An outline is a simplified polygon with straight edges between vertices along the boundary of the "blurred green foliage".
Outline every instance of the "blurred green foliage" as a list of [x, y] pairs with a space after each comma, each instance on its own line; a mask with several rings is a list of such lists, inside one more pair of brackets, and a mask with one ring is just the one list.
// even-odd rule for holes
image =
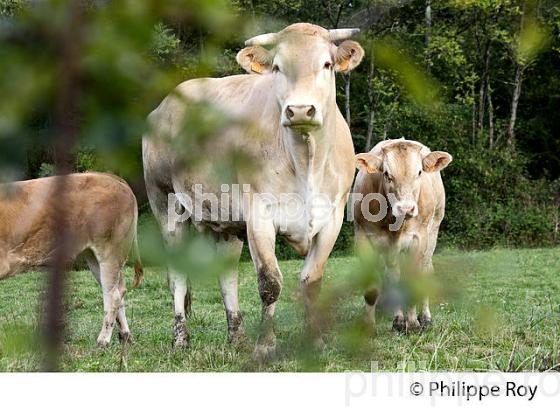
[[[445, 0], [432, 3], [429, 23], [426, 19], [426, 1], [359, 0], [263, 1], [258, 0], [96, 1], [83, 1], [86, 11], [79, 41], [79, 112], [74, 115], [80, 125], [74, 165], [77, 171], [98, 170], [115, 172], [131, 181], [144, 211], [149, 213], [142, 186], [140, 138], [146, 126], [145, 117], [180, 81], [201, 76], [218, 76], [242, 73], [234, 58], [246, 38], [258, 33], [277, 30], [293, 22], [308, 21], [327, 27], [360, 27], [362, 31], [358, 39], [366, 49], [366, 59], [350, 76], [350, 100], [351, 128], [357, 153], [383, 139], [402, 137], [418, 140], [434, 149], [449, 151], [455, 159], [444, 175], [449, 205], [441, 233], [441, 245], [469, 247], [554, 245], [558, 243], [560, 144], [560, 6], [552, 0]], [[50, 175], [57, 156], [52, 143], [57, 138], [56, 97], [61, 85], [59, 34], [65, 27], [65, 1], [30, 2], [14, 0], [0, 0], [0, 91], [9, 97], [0, 102], [0, 163], [3, 180]], [[196, 148], [214, 126], [227, 126], [227, 121], [204, 106], [186, 144], [179, 148], [196, 161]], [[507, 146], [505, 133], [511, 113], [511, 101], [517, 64], [525, 65], [516, 126], [515, 146]], [[351, 252], [353, 242], [352, 225], [346, 222], [333, 252], [339, 255]], [[344, 113], [346, 78], [338, 78], [338, 103]], [[283, 243], [276, 250], [281, 258], [295, 257], [296, 253]], [[237, 152], [233, 163], [244, 161]]]

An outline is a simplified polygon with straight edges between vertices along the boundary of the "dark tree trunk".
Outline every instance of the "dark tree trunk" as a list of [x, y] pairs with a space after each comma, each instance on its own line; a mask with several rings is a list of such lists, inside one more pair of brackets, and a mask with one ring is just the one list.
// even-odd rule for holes
[[366, 136], [366, 141], [365, 150], [368, 151], [372, 148], [373, 128], [375, 120], [375, 106], [373, 84], [374, 73], [375, 67], [374, 55], [375, 54], [371, 53], [369, 70], [367, 79], [368, 91], [369, 114], [368, 119], [368, 126]]
[[474, 85], [472, 85], [471, 91], [471, 95], [473, 99], [471, 110], [471, 128], [472, 126], [471, 135], [471, 141], [473, 145], [474, 145], [476, 138], [476, 109], [475, 94]]
[[487, 92], [488, 110], [489, 132], [489, 148], [493, 150], [494, 144], [494, 128], [495, 130], [494, 121], [494, 109], [492, 99], [492, 91], [490, 87], [488, 85]]
[[56, 155], [55, 160], [57, 174], [62, 176], [57, 181], [52, 194], [54, 210], [56, 247], [48, 272], [44, 324], [44, 331], [46, 348], [45, 365], [45, 371], [56, 371], [59, 367], [59, 355], [61, 350], [65, 325], [64, 302], [67, 263], [70, 245], [67, 233], [67, 223], [64, 211], [65, 207], [66, 179], [62, 177], [72, 171], [72, 151], [77, 139], [79, 123], [80, 87], [79, 65], [81, 44], [85, 15], [81, 2], [68, 2], [67, 21], [55, 35], [55, 41], [60, 51], [58, 68], [59, 76], [56, 100]]
[[515, 141], [515, 129], [517, 114], [518, 105], [521, 94], [522, 83], [525, 66], [519, 63], [518, 62], [516, 69], [512, 98], [511, 107], [511, 111], [510, 118], [508, 122], [507, 133], [507, 142], [508, 146], [514, 145]]
[[478, 119], [477, 127], [478, 129], [478, 135], [481, 136], [484, 130], [484, 118], [486, 110], [485, 104], [487, 99], [486, 95], [488, 91], [489, 77], [491, 54], [491, 42], [487, 41], [485, 48], [484, 57], [484, 65], [480, 83], [479, 94]]
[[[525, 70], [527, 66], [527, 61], [516, 60], [516, 68], [512, 95], [510, 117], [508, 122], [506, 135], [507, 137], [507, 146], [515, 146], [515, 129], [518, 105], [521, 94], [522, 83]], [[525, 17], [527, 2], [523, 0], [520, 27], [520, 32], [523, 32], [525, 21]]]
[[429, 50], [431, 40], [432, 24], [432, 15], [431, 0], [426, 0], [425, 17], [426, 30], [425, 35], [426, 59], [426, 68], [429, 74], [431, 70], [431, 58]]

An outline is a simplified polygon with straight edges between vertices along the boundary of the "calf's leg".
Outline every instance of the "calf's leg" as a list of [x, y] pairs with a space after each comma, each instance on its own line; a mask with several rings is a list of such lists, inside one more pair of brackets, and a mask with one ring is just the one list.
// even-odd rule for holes
[[375, 326], [376, 322], [376, 307], [378, 300], [379, 296], [379, 292], [377, 288], [371, 288], [365, 292], [364, 296], [366, 311], [366, 319], [371, 325]]
[[116, 320], [119, 327], [119, 338], [121, 342], [126, 343], [133, 343], [133, 338], [131, 334], [125, 312], [124, 297], [126, 293], [126, 287], [124, 279], [124, 274], [122, 274], [119, 283], [119, 291], [123, 302], [119, 308], [117, 312], [117, 316]]
[[390, 253], [385, 256], [385, 272], [389, 283], [387, 287], [387, 291], [388, 301], [393, 310], [393, 320], [392, 329], [401, 332], [406, 330], [406, 323], [402, 308], [403, 296], [399, 287], [400, 278], [401, 276], [400, 265], [395, 253]]
[[[429, 301], [429, 297], [425, 295], [422, 299], [422, 303], [421, 312], [418, 318], [419, 323], [422, 328], [429, 328], [432, 324], [432, 318], [430, 310]], [[423, 274], [427, 275], [431, 275], [433, 272], [433, 265], [430, 256], [429, 260], [423, 263]]]
[[[119, 327], [119, 339], [123, 342], [132, 343], [133, 339], [129, 328], [125, 313], [124, 300], [123, 298], [123, 305], [118, 309], [117, 314], [116, 321]], [[99, 263], [93, 251], [89, 250], [85, 251], [84, 255], [89, 268], [95, 278], [101, 287], [100, 268]], [[119, 284], [120, 290], [122, 298], [126, 292], [126, 287], [124, 281], [124, 275], [121, 275], [121, 279]]]
[[[422, 263], [424, 275], [432, 275], [434, 270], [432, 259], [437, 244], [437, 240], [440, 224], [443, 217], [443, 212], [440, 212], [435, 220], [432, 228], [429, 232], [427, 247]], [[424, 328], [429, 328], [432, 324], [432, 318], [429, 305], [429, 300], [428, 296], [424, 296], [422, 303], [422, 311], [418, 318], [421, 326]]]
[[[379, 298], [381, 286], [381, 283], [374, 283], [367, 288], [364, 294], [366, 320], [371, 327], [375, 329], [376, 321], [376, 308]], [[374, 240], [368, 237], [364, 232], [357, 228], [355, 232], [356, 242], [356, 247], [358, 251], [358, 257], [365, 257], [364, 263], [370, 264], [369, 254], [371, 251], [375, 257], [382, 252], [377, 243], [373, 242]], [[370, 269], [370, 265], [366, 267]], [[375, 269], [375, 267], [371, 267], [371, 268]]]
[[121, 278], [123, 262], [105, 261], [100, 262], [100, 278], [103, 295], [104, 315], [103, 325], [97, 341], [98, 347], [106, 347], [110, 342], [112, 332], [116, 319], [118, 310], [123, 306], [123, 295], [119, 286]]

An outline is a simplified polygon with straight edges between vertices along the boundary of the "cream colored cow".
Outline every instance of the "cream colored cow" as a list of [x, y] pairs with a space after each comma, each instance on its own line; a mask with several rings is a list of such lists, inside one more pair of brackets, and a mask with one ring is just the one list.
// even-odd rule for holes
[[[92, 272], [103, 291], [104, 318], [102, 329], [97, 340], [98, 346], [103, 347], [109, 344], [115, 320], [119, 324], [121, 340], [132, 341], [125, 313], [124, 303], [125, 285], [123, 267], [131, 250], [135, 255], [135, 270], [134, 287], [140, 285], [143, 275], [137, 247], [137, 205], [135, 196], [129, 186], [122, 180], [112, 175], [99, 173], [84, 173], [58, 177], [49, 177], [0, 185], [0, 280], [33, 268], [48, 267], [57, 251], [57, 231], [60, 218], [64, 218], [66, 237], [66, 265], [70, 266], [78, 255], [83, 253]], [[60, 178], [64, 178], [62, 196], [57, 195]], [[63, 211], [62, 216], [55, 213]]]
[[[259, 292], [262, 304], [262, 326], [255, 352], [256, 358], [265, 358], [274, 352], [276, 341], [272, 325], [276, 304], [282, 288], [282, 276], [275, 254], [276, 236], [283, 236], [306, 260], [299, 278], [305, 295], [308, 328], [317, 334], [314, 317], [314, 302], [319, 289], [325, 265], [340, 230], [354, 172], [354, 151], [349, 129], [336, 104], [335, 72], [348, 72], [360, 63], [364, 53], [359, 43], [345, 39], [358, 31], [349, 29], [329, 30], [310, 24], [300, 23], [289, 26], [280, 32], [260, 35], [247, 41], [247, 46], [238, 53], [237, 62], [250, 74], [192, 80], [182, 83], [149, 116], [151, 131], [143, 138], [143, 159], [146, 185], [151, 207], [168, 242], [174, 243], [188, 225], [212, 232], [221, 250], [239, 258], [245, 237], [257, 272]], [[180, 143], [184, 130], [192, 128], [185, 108], [192, 102], [204, 103], [233, 120], [229, 126], [218, 130], [206, 140], [211, 142], [199, 152], [197, 166], [187, 170], [181, 166]], [[206, 210], [198, 218], [189, 205], [199, 184], [206, 192], [221, 196], [221, 185], [230, 183], [247, 185], [252, 200], [238, 220], [215, 220]], [[244, 338], [237, 293], [237, 267], [219, 279], [227, 316], [229, 341], [235, 342]], [[188, 293], [185, 273], [169, 270], [175, 310], [174, 344], [178, 346], [188, 345], [188, 334], [185, 316], [185, 302]], [[168, 226], [168, 197], [169, 193], [181, 195], [181, 203], [191, 216], [186, 222], [176, 226]], [[241, 167], [226, 175], [220, 174], [220, 166], [232, 160], [224, 154], [233, 150], [240, 151], [255, 160], [249, 172]], [[321, 218], [317, 217], [320, 210], [311, 199], [321, 193], [330, 205]], [[274, 218], [262, 218], [262, 212], [269, 206], [278, 211]], [[228, 210], [240, 208], [239, 199], [234, 198], [225, 206]], [[289, 218], [299, 208], [305, 210], [300, 218]], [[272, 201], [266, 204], [260, 194], [268, 194]], [[201, 121], [198, 115], [190, 121]]]
[[[444, 216], [445, 204], [445, 192], [440, 173], [453, 159], [448, 153], [439, 151], [432, 152], [425, 146], [417, 142], [400, 139], [380, 142], [369, 152], [356, 155], [357, 166], [359, 170], [354, 186], [354, 193], [365, 198], [354, 203], [355, 230], [357, 244], [371, 243], [384, 257], [386, 269], [393, 284], [400, 279], [400, 256], [402, 251], [408, 250], [412, 259], [409, 271], [403, 273], [429, 273], [433, 272], [432, 257], [436, 246], [439, 227]], [[405, 318], [400, 302], [395, 306], [393, 328], [400, 331], [418, 330], [431, 324], [431, 316], [428, 297], [423, 297], [421, 314], [417, 316], [415, 303], [410, 303]], [[375, 321], [375, 307], [378, 301], [379, 289], [373, 288], [366, 292], [365, 297], [366, 305], [371, 321]]]

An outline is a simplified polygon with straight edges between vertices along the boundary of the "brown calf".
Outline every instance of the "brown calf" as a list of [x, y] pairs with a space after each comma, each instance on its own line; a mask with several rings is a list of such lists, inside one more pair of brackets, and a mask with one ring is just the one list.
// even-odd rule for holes
[[[439, 227], [444, 216], [445, 204], [445, 192], [440, 173], [451, 161], [452, 157], [448, 153], [439, 151], [432, 152], [425, 146], [417, 142], [401, 139], [383, 141], [376, 145], [369, 153], [358, 154], [356, 158], [359, 171], [354, 186], [354, 192], [365, 197], [375, 195], [377, 200], [363, 199], [355, 203], [354, 207], [356, 240], [358, 244], [369, 243], [384, 257], [386, 271], [394, 283], [400, 279], [400, 253], [405, 250], [409, 251], [412, 258], [406, 268], [424, 274], [433, 272], [432, 256], [436, 246]], [[409, 302], [406, 319], [404, 316], [401, 303], [396, 304], [393, 326], [396, 330], [416, 330], [431, 324], [431, 317], [428, 298], [423, 297], [421, 314], [417, 317], [415, 302]], [[378, 289], [371, 289], [365, 294], [366, 308], [374, 323]]]
[[[137, 205], [135, 196], [128, 185], [122, 180], [112, 175], [99, 173], [86, 173], [57, 177], [49, 177], [0, 185], [0, 280], [26, 270], [48, 266], [56, 253], [57, 245], [57, 209], [63, 210], [67, 236], [66, 263], [70, 266], [77, 256], [83, 253], [94, 276], [103, 289], [104, 321], [97, 342], [102, 348], [109, 344], [115, 320], [119, 323], [121, 340], [132, 341], [125, 314], [123, 297], [126, 291], [123, 268], [129, 253], [133, 252], [135, 259], [134, 287], [139, 286], [143, 276], [137, 245]], [[64, 178], [63, 204], [58, 204], [56, 195], [59, 178]]]

